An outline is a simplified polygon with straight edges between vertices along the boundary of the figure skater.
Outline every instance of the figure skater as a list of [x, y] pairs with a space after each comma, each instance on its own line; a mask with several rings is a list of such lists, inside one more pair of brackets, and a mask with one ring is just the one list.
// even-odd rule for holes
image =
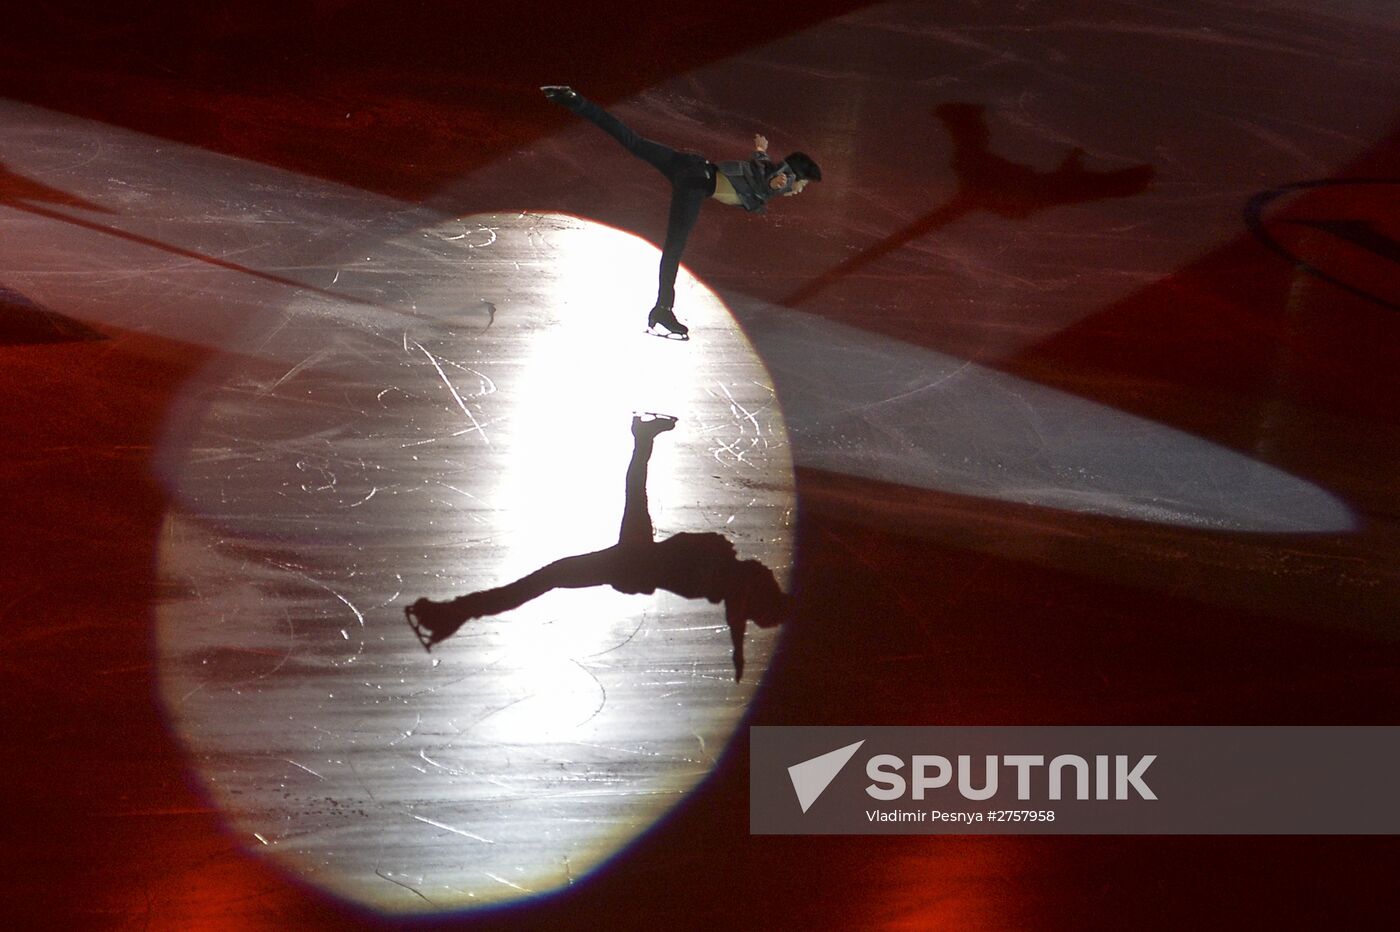
[[731, 639], [736, 682], [744, 670], [743, 639], [747, 620], [766, 628], [780, 624], [788, 609], [789, 597], [782, 592], [772, 571], [758, 560], [739, 560], [733, 543], [717, 532], [683, 532], [655, 542], [646, 489], [648, 464], [656, 436], [675, 427], [676, 418], [651, 413], [632, 418], [634, 449], [627, 471], [624, 509], [618, 544], [596, 552], [565, 557], [505, 586], [475, 592], [444, 603], [421, 598], [405, 609], [406, 618], [425, 650], [453, 635], [467, 620], [502, 613], [517, 608], [555, 588], [583, 588], [606, 585], [626, 594], [650, 594], [661, 588], [690, 599], [703, 597], [714, 603], [723, 602]]
[[672, 195], [668, 223], [660, 264], [658, 297], [648, 316], [648, 330], [659, 326], [680, 339], [688, 338], [688, 328], [674, 316], [674, 285], [684, 247], [704, 201], [710, 198], [757, 213], [763, 213], [771, 197], [798, 195], [810, 181], [821, 181], [822, 173], [817, 164], [803, 152], [793, 152], [780, 163], [774, 164], [767, 154], [768, 140], [760, 134], [754, 137], [755, 153], [747, 160], [732, 160], [713, 163], [696, 154], [679, 152], [659, 143], [641, 137], [608, 112], [567, 86], [542, 86], [545, 97], [590, 121], [617, 140], [627, 151], [657, 169], [671, 183]]

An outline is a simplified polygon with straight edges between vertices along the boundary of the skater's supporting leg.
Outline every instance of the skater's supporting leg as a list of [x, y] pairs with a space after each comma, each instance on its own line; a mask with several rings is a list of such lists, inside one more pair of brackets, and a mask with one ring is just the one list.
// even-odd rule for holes
[[634, 438], [634, 450], [626, 473], [625, 502], [619, 537], [619, 545], [651, 544], [654, 540], [654, 528], [650, 517], [647, 490], [648, 463], [653, 451], [654, 436], [674, 428], [677, 419], [663, 415], [649, 415], [633, 418], [632, 431]]
[[675, 282], [683, 253], [689, 236], [698, 218], [702, 205], [710, 194], [702, 187], [676, 185], [673, 190], [666, 236], [659, 268], [657, 307], [674, 308], [675, 294]]

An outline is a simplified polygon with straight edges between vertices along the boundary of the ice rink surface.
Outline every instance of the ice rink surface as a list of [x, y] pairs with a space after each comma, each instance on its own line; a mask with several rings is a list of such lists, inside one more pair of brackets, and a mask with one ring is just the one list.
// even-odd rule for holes
[[[639, 3], [471, 10], [430, 2], [399, 12], [348, 2], [97, 12], [58, 2], [21, 15], [0, 49], [0, 324], [5, 650], [5, 899], [30, 928], [647, 927], [1052, 929], [1370, 923], [1398, 856], [1390, 838], [765, 838], [747, 833], [747, 724], [1393, 724], [1400, 597], [1400, 17], [1384, 3], [825, 3], [760, 16], [734, 3], [662, 14]], [[657, 544], [703, 538], [768, 572], [791, 600], [781, 624], [742, 628], [747, 667], [736, 681], [728, 616], [739, 602], [634, 585], [557, 588], [422, 649], [402, 608], [506, 585], [564, 557], [608, 549], [640, 487]], [[686, 251], [675, 312], [693, 328], [685, 343], [644, 333], [668, 202], [665, 181], [595, 129], [542, 99], [536, 84], [572, 82], [645, 135], [716, 159], [744, 157], [753, 132], [818, 159], [824, 179], [759, 216], [707, 203]], [[630, 424], [639, 411], [678, 418], [640, 461]]]

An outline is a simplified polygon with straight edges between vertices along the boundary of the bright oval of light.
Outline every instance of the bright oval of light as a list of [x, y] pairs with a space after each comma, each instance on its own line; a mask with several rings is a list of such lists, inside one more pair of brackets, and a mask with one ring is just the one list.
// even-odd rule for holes
[[222, 356], [190, 390], [161, 457], [173, 500], [161, 555], [160, 653], [165, 707], [240, 841], [308, 881], [355, 903], [386, 912], [422, 912], [501, 903], [576, 883], [660, 819], [708, 774], [744, 715], [776, 642], [773, 631], [749, 627], [745, 679], [735, 683], [723, 605], [671, 594], [628, 595], [607, 587], [556, 589], [506, 613], [470, 622], [427, 655], [405, 623], [402, 607], [420, 596], [442, 599], [507, 583], [560, 558], [617, 543], [636, 410], [676, 415], [678, 427], [656, 438], [646, 487], [657, 541], [681, 532], [724, 536], [743, 558], [765, 563], [785, 588], [792, 557], [793, 481], [788, 442], [767, 372], [714, 293], [683, 275], [679, 312], [693, 328], [688, 344], [643, 332], [657, 260], [656, 248], [612, 228], [555, 214], [468, 217], [377, 244], [343, 269], [334, 288], [368, 307], [318, 297], [256, 322], [245, 335], [243, 353]]

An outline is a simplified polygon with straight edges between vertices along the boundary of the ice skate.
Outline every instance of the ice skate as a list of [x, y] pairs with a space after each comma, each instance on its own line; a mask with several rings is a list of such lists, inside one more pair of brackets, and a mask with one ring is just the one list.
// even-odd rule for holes
[[433, 645], [451, 636], [469, 618], [456, 604], [435, 602], [426, 598], [420, 598], [404, 609], [406, 619], [415, 636], [426, 651], [431, 651]]
[[688, 341], [689, 328], [676, 318], [670, 306], [657, 304], [649, 313], [647, 323], [648, 332], [656, 333], [655, 328], [659, 326], [665, 329], [666, 333], [657, 335], [675, 338]]
[[545, 97], [550, 101], [573, 111], [577, 111], [581, 105], [583, 98], [571, 87], [564, 85], [547, 85], [540, 88]]
[[631, 429], [635, 438], [653, 438], [661, 433], [673, 430], [678, 420], [675, 416], [648, 412], [644, 412], [633, 416]]

